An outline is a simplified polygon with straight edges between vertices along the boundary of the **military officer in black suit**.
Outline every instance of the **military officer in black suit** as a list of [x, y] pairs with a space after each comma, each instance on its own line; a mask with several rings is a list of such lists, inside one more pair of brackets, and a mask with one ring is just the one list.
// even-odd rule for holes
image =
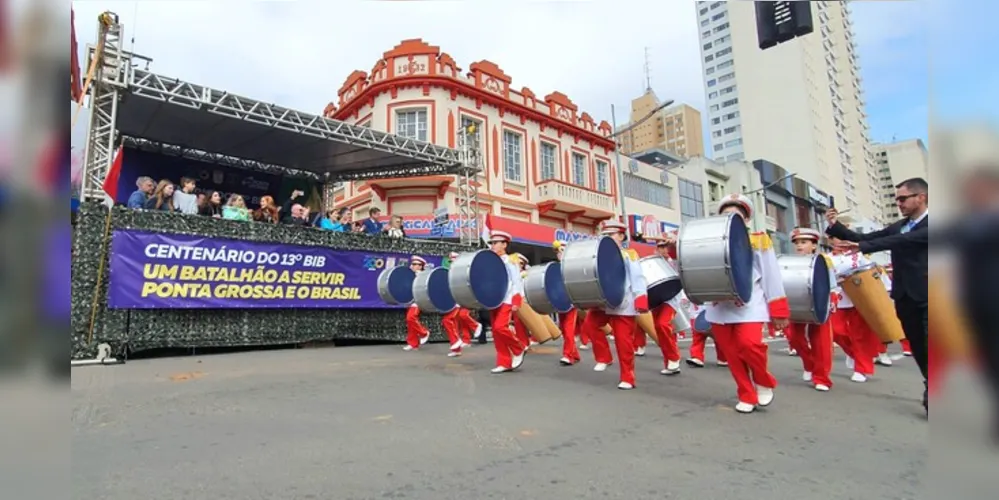
[[928, 227], [928, 185], [926, 179], [913, 178], [896, 185], [896, 203], [903, 218], [881, 230], [868, 233], [859, 233], [852, 231], [837, 221], [838, 213], [833, 207], [826, 212], [826, 218], [829, 223], [826, 234], [841, 240], [843, 249], [867, 254], [887, 250], [891, 252], [891, 262], [893, 269], [893, 285], [891, 294], [895, 304], [896, 312], [912, 348], [913, 356], [924, 378], [923, 407], [928, 411], [926, 384], [928, 368], [928, 301], [927, 297], [929, 232]]

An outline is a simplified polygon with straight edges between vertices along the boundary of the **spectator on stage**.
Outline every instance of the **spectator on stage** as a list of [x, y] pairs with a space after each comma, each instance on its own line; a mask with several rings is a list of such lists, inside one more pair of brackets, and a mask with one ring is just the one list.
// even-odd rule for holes
[[280, 208], [276, 206], [274, 199], [270, 195], [266, 195], [260, 198], [260, 208], [253, 212], [253, 220], [266, 223], [278, 223], [280, 220]]
[[296, 203], [291, 205], [290, 212], [283, 217], [281, 222], [286, 225], [299, 226], [304, 227], [309, 226], [309, 222], [306, 216], [305, 207]]
[[144, 209], [147, 201], [154, 191], [155, 185], [154, 181], [150, 177], [144, 176], [140, 176], [136, 182], [137, 190], [130, 195], [127, 202], [127, 207], [131, 209]]
[[197, 196], [195, 193], [196, 184], [195, 180], [189, 177], [182, 177], [180, 183], [180, 189], [174, 193], [174, 204], [181, 213], [192, 215], [196, 214], [198, 209], [197, 202]]
[[251, 221], [251, 216], [250, 211], [246, 208], [245, 202], [242, 196], [237, 194], [231, 194], [225, 207], [223, 207], [222, 216], [223, 219], [244, 221]]
[[369, 209], [369, 217], [363, 221], [364, 228], [364, 232], [370, 235], [379, 235], [387, 230], [383, 222], [379, 221], [378, 219], [380, 215], [381, 211], [378, 207], [373, 207]]
[[199, 205], [198, 211], [199, 215], [217, 218], [222, 218], [222, 194], [218, 191], [211, 191]]
[[320, 229], [330, 230], [336, 232], [345, 232], [349, 229], [343, 224], [344, 214], [349, 210], [346, 208], [341, 208], [339, 209], [331, 209], [327, 212], [327, 216], [321, 219], [320, 224]]
[[175, 194], [175, 187], [173, 183], [164, 179], [159, 182], [155, 188], [151, 197], [146, 200], [144, 208], [147, 210], [153, 210], [175, 212], [179, 211], [175, 204], [174, 196]]
[[386, 234], [390, 237], [397, 238], [403, 238], [406, 236], [403, 227], [403, 220], [402, 216], [397, 215], [393, 215], [390, 222], [389, 226], [385, 229]]

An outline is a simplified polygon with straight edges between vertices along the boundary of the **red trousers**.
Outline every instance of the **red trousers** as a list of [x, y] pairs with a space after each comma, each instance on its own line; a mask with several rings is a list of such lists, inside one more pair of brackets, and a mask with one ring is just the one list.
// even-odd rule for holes
[[452, 351], [460, 352], [461, 348], [460, 341], [466, 344], [471, 344], [470, 335], [478, 327], [478, 323], [471, 318], [468, 310], [459, 307], [445, 314], [442, 319], [442, 325], [448, 336]]
[[462, 307], [458, 307], [457, 323], [461, 339], [467, 344], [471, 344], [471, 334], [480, 327], [480, 323], [472, 317], [469, 310]]
[[736, 324], [712, 324], [712, 329], [717, 349], [726, 356], [729, 362], [729, 369], [736, 383], [739, 401], [754, 405], [758, 404], [757, 386], [774, 389], [777, 385], [777, 379], [768, 371], [768, 347], [763, 341], [763, 323], [738, 323]]
[[831, 388], [833, 384], [830, 377], [832, 369], [833, 348], [832, 344], [833, 340], [831, 321], [819, 325], [800, 323], [790, 323], [785, 330], [785, 335], [791, 348], [797, 351], [798, 355], [802, 362], [804, 371], [811, 373], [813, 382], [818, 385], [824, 385]]
[[[703, 362], [705, 359], [705, 355], [704, 350], [708, 336], [702, 332], [693, 331], [692, 336], [692, 343], [690, 349], [690, 358], [699, 360]], [[723, 352], [718, 348], [716, 342], [716, 357], [718, 362], [727, 362], [727, 359], [724, 352]]]
[[583, 315], [578, 314], [578, 310], [573, 310], [577, 312], [576, 317], [576, 331], [579, 336], [580, 345], [585, 346], [590, 344], [590, 340], [589, 333], [582, 327], [584, 322]]
[[597, 363], [612, 364], [613, 359], [608, 340], [600, 329], [606, 324], [610, 324], [620, 364], [620, 380], [635, 386], [635, 354], [634, 337], [637, 326], [635, 317], [609, 315], [600, 310], [588, 310], [583, 325], [583, 330], [587, 332], [593, 345], [593, 353]]
[[420, 339], [430, 334], [425, 326], [419, 320], [420, 311], [418, 307], [414, 305], [408, 308], [406, 314], [407, 336], [407, 344], [411, 347], [415, 349], [420, 347]]
[[512, 311], [512, 305], [508, 304], [502, 304], [498, 308], [490, 310], [493, 336], [493, 343], [496, 351], [497, 359], [497, 366], [512, 369], [512, 360], [513, 356], [518, 356], [524, 352], [525, 346], [519, 341], [510, 327]]
[[873, 375], [875, 371], [873, 360], [879, 352], [881, 342], [856, 308], [847, 308], [834, 311], [831, 322], [833, 330], [834, 340], [843, 350], [846, 354], [854, 360], [854, 371], [866, 375]]
[[657, 337], [657, 342], [661, 350], [664, 360], [664, 365], [670, 361], [678, 362], [681, 358], [676, 336], [673, 330], [672, 322], [676, 313], [672, 306], [665, 304], [652, 311]]
[[576, 343], [577, 322], [578, 310], [574, 308], [566, 313], [558, 313], [559, 325], [562, 331], [563, 345], [563, 356], [574, 363], [580, 361], [581, 359]]
[[637, 325], [637, 320], [633, 334], [633, 344], [636, 350], [639, 346], [643, 348], [647, 346], [647, 336], [645, 332], [641, 327]]
[[514, 329], [515, 336], [522, 345], [526, 346], [530, 345], [531, 338], [526, 327], [519, 317], [516, 313], [512, 313], [513, 317]]

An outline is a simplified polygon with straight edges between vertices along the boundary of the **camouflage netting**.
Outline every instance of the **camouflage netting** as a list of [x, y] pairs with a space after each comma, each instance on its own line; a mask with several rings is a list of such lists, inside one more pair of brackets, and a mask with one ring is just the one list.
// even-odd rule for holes
[[[107, 258], [104, 259], [103, 280], [97, 295], [97, 308], [91, 342], [88, 337], [96, 284], [104, 246], [107, 207], [97, 202], [81, 205], [73, 246], [72, 267], [72, 359], [93, 358], [96, 354], [96, 346], [101, 343], [111, 344], [114, 355], [121, 355], [127, 349], [132, 352], [157, 348], [230, 347], [293, 344], [316, 341], [359, 340], [401, 342], [405, 339], [404, 309], [235, 309], [194, 310], [174, 309], [138, 310], [108, 309], [106, 305], [108, 277]], [[376, 237], [270, 224], [232, 221], [159, 212], [143, 212], [116, 208], [112, 211], [111, 229], [134, 229], [262, 242], [330, 247], [334, 249], [390, 252], [445, 256], [452, 251], [470, 251], [469, 247], [447, 242]], [[432, 333], [432, 341], [446, 341], [438, 315], [424, 314], [422, 320]]]

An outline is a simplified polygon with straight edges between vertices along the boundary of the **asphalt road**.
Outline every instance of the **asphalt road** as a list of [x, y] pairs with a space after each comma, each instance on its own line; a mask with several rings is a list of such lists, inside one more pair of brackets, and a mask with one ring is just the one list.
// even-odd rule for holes
[[833, 392], [819, 394], [800, 381], [800, 360], [778, 352], [783, 343], [771, 344], [771, 368], [781, 382], [773, 406], [748, 416], [734, 413], [734, 385], [727, 370], [711, 365], [668, 378], [658, 374], [662, 361], [657, 349], [638, 361], [638, 387], [631, 391], [616, 390], [617, 371], [593, 372], [590, 352], [582, 365], [558, 367], [559, 346], [541, 346], [518, 373], [491, 375], [494, 353], [491, 345], [474, 346], [461, 358], [445, 358], [446, 346], [432, 345], [410, 354], [395, 346], [323, 348], [143, 360], [112, 367], [82, 367], [73, 369], [73, 486], [76, 498], [125, 500], [388, 499], [729, 499], [859, 500], [920, 498], [927, 464], [928, 425], [920, 407], [921, 379], [912, 360], [901, 359], [865, 384], [850, 383], [841, 355], [836, 361]]

